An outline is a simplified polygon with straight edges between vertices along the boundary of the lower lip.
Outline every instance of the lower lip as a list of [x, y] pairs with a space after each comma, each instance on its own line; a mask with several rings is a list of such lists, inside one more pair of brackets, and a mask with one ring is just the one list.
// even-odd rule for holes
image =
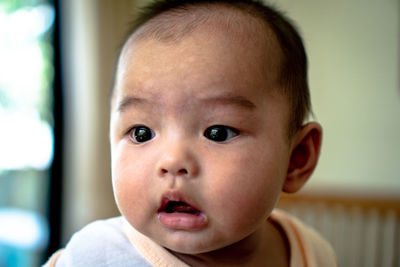
[[165, 227], [176, 230], [199, 230], [203, 228], [207, 225], [207, 218], [203, 213], [195, 214], [176, 212], [172, 213], [162, 212], [158, 212], [158, 219]]

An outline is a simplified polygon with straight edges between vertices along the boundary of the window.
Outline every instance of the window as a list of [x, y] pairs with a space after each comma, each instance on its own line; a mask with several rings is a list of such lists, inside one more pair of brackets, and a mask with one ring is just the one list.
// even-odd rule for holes
[[0, 4], [0, 179], [0, 266], [37, 266], [42, 263], [49, 241], [48, 204], [51, 168], [54, 155], [54, 119], [53, 110], [54, 100], [53, 33], [55, 14], [54, 6], [51, 1], [37, 0], [2, 0]]

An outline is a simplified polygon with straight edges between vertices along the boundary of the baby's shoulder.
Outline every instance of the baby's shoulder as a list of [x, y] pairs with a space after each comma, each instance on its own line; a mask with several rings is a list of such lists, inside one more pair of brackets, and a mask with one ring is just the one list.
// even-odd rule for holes
[[69, 242], [56, 261], [56, 266], [150, 266], [140, 255], [135, 248], [129, 241], [123, 231], [123, 221], [122, 217], [111, 218], [111, 219], [95, 221], [89, 224], [74, 234]]
[[290, 248], [291, 262], [290, 266], [316, 266], [337, 267], [337, 260], [334, 252], [331, 246], [317, 231], [301, 222], [299, 219], [287, 213], [280, 210], [274, 210], [272, 216], [272, 220], [279, 224], [284, 232], [289, 243]]

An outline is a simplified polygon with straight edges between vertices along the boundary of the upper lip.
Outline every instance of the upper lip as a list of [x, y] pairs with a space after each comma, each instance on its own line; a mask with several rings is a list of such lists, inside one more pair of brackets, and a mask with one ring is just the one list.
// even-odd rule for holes
[[193, 204], [191, 200], [189, 200], [187, 196], [186, 196], [182, 193], [178, 191], [168, 191], [162, 195], [158, 212], [166, 211], [166, 210], [168, 206], [171, 202], [179, 202], [183, 203], [187, 205], [194, 210], [200, 212], [199, 208], [196, 207], [195, 204]]

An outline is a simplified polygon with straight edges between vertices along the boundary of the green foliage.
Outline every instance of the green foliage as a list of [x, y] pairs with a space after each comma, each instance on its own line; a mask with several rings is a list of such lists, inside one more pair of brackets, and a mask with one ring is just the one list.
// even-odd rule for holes
[[2, 0], [0, 3], [0, 7], [8, 13], [11, 13], [16, 11], [21, 8], [28, 7], [32, 7], [41, 4], [51, 3], [55, 1], [37, 0]]

